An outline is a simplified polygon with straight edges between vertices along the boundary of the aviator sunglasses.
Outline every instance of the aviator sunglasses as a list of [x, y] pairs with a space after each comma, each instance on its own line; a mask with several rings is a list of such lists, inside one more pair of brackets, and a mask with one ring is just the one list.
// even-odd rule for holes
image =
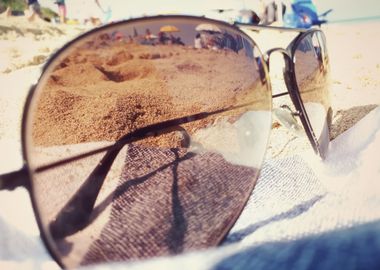
[[[155, 16], [123, 21], [99, 27], [78, 37], [56, 52], [44, 66], [38, 82], [31, 88], [24, 110], [22, 125], [22, 150], [24, 165], [22, 169], [0, 176], [0, 189], [13, 189], [22, 185], [28, 190], [44, 244], [61, 267], [66, 268], [105, 262], [132, 260], [169, 255], [206, 248], [220, 244], [241, 213], [255, 185], [264, 157], [272, 124], [272, 98], [289, 95], [292, 105], [281, 108], [293, 123], [303, 128], [316, 154], [323, 158], [328, 148], [331, 113], [328, 90], [329, 63], [324, 34], [320, 29], [281, 29], [295, 32], [296, 36], [287, 48], [273, 48], [263, 55], [252, 38], [241, 29], [260, 28], [260, 32], [268, 27], [229, 24], [201, 17], [185, 16]], [[283, 73], [287, 91], [273, 96], [268, 72], [270, 55], [275, 52], [281, 53], [285, 63]]]

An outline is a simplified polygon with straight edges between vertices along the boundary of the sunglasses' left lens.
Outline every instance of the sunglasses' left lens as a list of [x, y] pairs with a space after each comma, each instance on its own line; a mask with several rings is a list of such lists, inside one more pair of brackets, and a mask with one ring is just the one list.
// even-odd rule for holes
[[331, 116], [332, 112], [330, 104], [329, 85], [329, 59], [326, 46], [325, 37], [321, 31], [313, 31], [304, 35], [298, 42], [295, 48], [294, 57], [294, 62], [296, 81], [303, 106], [305, 110], [309, 125], [306, 130], [316, 151], [323, 157], [326, 155], [330, 139], [329, 131], [331, 122]]
[[174, 254], [218, 244], [229, 230], [242, 210], [255, 184], [264, 155], [271, 124], [271, 94], [262, 57], [255, 44], [243, 33], [229, 25], [209, 20], [189, 17], [158, 17], [115, 24], [98, 29], [76, 40], [61, 50], [46, 67], [31, 99], [25, 129], [27, 158], [31, 168], [33, 196], [43, 232], [50, 248], [62, 264], [69, 267], [107, 261], [116, 261]]

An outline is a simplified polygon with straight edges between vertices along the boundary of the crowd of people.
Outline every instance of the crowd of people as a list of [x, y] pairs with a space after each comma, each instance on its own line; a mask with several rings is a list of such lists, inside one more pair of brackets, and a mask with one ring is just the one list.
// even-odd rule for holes
[[120, 41], [130, 43], [135, 43], [143, 45], [185, 45], [180, 36], [176, 36], [172, 33], [168, 33], [163, 31], [159, 31], [157, 35], [154, 35], [148, 27], [145, 31], [145, 34], [139, 34], [135, 28], [133, 35], [127, 35], [119, 31], [113, 32], [108, 40], [116, 41]]
[[[206, 49], [218, 51], [219, 50], [230, 50], [238, 54], [242, 49], [246, 56], [253, 59], [253, 50], [252, 45], [239, 35], [234, 35], [225, 31], [216, 32], [210, 31], [197, 31], [193, 40], [193, 44], [185, 43], [180, 36], [184, 37], [187, 35], [185, 31], [181, 36], [173, 32], [158, 31], [157, 35], [153, 34], [149, 28], [146, 28], [144, 34], [139, 34], [135, 28], [132, 34], [119, 31], [115, 31], [109, 35], [103, 36], [99, 39], [103, 41], [112, 42], [119, 42], [132, 43], [144, 45], [171, 45], [192, 46], [196, 49]], [[188, 43], [190, 38], [185, 38]]]
[[235, 37], [228, 33], [227, 32], [223, 33], [218, 33], [207, 31], [202, 31], [197, 33], [194, 39], [194, 47], [198, 49], [212, 49], [214, 50], [225, 49], [227, 48], [233, 51], [237, 52], [244, 47], [242, 38], [238, 35]]

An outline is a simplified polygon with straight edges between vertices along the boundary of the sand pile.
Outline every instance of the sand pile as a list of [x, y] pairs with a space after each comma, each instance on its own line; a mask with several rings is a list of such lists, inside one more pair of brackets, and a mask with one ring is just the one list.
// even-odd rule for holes
[[[37, 145], [49, 145], [72, 144], [93, 141], [114, 141], [135, 129], [163, 121], [206, 111], [212, 111], [238, 104], [252, 102], [256, 96], [251, 92], [257, 81], [250, 71], [255, 69], [256, 62], [242, 54], [227, 50], [216, 51], [205, 49], [197, 50], [191, 47], [175, 45], [145, 45], [120, 43], [108, 45], [100, 40], [87, 42], [79, 49], [74, 50], [60, 62], [47, 80], [39, 102], [35, 120], [33, 137]], [[197, 126], [209, 124], [215, 117], [197, 122]], [[186, 126], [189, 133], [195, 128], [195, 124]], [[231, 115], [238, 115], [239, 110], [235, 110]], [[259, 102], [254, 107], [259, 108]], [[176, 146], [171, 140], [171, 146]]]

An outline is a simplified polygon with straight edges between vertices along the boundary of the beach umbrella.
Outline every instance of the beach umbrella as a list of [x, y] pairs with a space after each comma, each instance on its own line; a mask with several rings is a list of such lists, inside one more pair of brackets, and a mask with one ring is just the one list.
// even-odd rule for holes
[[176, 27], [172, 25], [164, 25], [166, 26], [162, 26], [160, 29], [160, 32], [179, 32], [180, 30]]
[[203, 23], [204, 24], [200, 24], [194, 29], [197, 31], [203, 31], [219, 33], [223, 32], [217, 27], [217, 26], [213, 24]]

